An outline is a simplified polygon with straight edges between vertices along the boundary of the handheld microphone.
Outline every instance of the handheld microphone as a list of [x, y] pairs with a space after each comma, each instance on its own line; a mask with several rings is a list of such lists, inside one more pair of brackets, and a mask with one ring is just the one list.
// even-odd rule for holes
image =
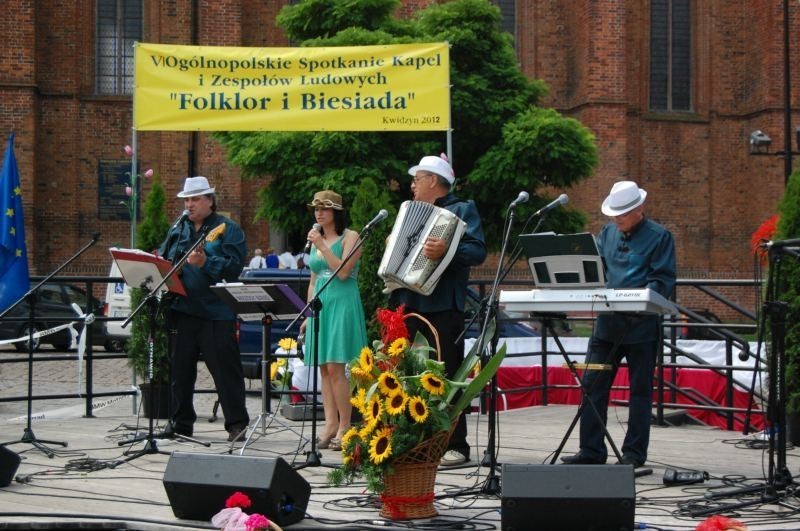
[[529, 193], [525, 191], [521, 191], [516, 199], [510, 204], [508, 208], [510, 209], [514, 209], [519, 204], [527, 202], [529, 199]]
[[561, 194], [560, 196], [544, 207], [535, 212], [533, 216], [541, 216], [553, 209], [568, 202], [568, 198], [567, 194]]
[[378, 213], [364, 228], [364, 230], [371, 230], [374, 225], [378, 223], [384, 219], [388, 217], [388, 211], [385, 209], [381, 209]]
[[[308, 254], [310, 251], [312, 243], [311, 240], [307, 240], [306, 246], [305, 246], [304, 250], [304, 254]], [[321, 232], [322, 226], [318, 223], [314, 223], [312, 227], [312, 229], [318, 232]]]
[[188, 210], [184, 210], [177, 220], [176, 220], [171, 229], [172, 230], [176, 229], [177, 228], [188, 219], [189, 215], [189, 211]]

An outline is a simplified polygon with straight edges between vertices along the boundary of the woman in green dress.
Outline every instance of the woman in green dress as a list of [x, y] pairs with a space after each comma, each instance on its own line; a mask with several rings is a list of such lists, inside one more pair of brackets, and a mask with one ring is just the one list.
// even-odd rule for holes
[[[361, 253], [359, 248], [319, 296], [321, 307], [316, 318], [319, 319], [319, 337], [317, 354], [321, 377], [323, 406], [325, 417], [325, 427], [319, 439], [318, 448], [341, 450], [341, 439], [350, 427], [352, 406], [350, 402], [350, 389], [345, 370], [347, 364], [359, 355], [360, 351], [367, 343], [364, 313], [357, 282], [358, 263]], [[308, 301], [312, 300], [355, 246], [358, 239], [358, 233], [346, 228], [343, 203], [340, 195], [330, 190], [324, 190], [315, 194], [309, 208], [313, 209], [316, 222], [320, 228], [311, 228], [307, 237], [312, 244], [309, 262], [311, 273], [308, 291]], [[313, 368], [316, 337], [312, 318], [301, 324], [301, 331], [307, 336], [305, 363]]]

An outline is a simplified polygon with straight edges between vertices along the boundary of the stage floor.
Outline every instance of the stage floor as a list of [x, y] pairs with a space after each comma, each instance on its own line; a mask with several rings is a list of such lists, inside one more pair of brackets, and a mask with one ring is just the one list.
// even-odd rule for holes
[[[34, 402], [34, 419], [30, 424], [37, 439], [67, 442], [66, 449], [49, 443], [56, 455], [49, 457], [28, 441], [6, 446], [23, 459], [10, 486], [0, 489], [0, 528], [191, 529], [211, 529], [210, 523], [176, 519], [162, 483], [170, 456], [153, 452], [111, 468], [104, 465], [123, 459], [128, 445], [120, 446], [132, 433], [148, 433], [148, 421], [134, 414], [130, 397], [102, 400], [93, 417], [84, 418], [82, 402], [75, 400]], [[363, 483], [333, 489], [325, 481], [330, 467], [340, 463], [340, 453], [321, 449], [321, 465], [296, 470], [312, 487], [305, 518], [288, 529], [356, 529], [419, 528], [500, 529], [502, 498], [537, 496], [523, 492], [493, 492], [494, 478], [503, 488], [502, 465], [538, 465], [548, 463], [565, 435], [578, 407], [558, 404], [504, 411], [497, 414], [497, 467], [479, 466], [488, 440], [487, 416], [474, 414], [469, 417], [469, 435], [473, 448], [472, 461], [460, 469], [439, 469], [435, 494], [439, 517], [432, 520], [382, 523], [374, 499], [365, 492]], [[779, 489], [777, 502], [762, 503], [763, 488], [745, 498], [707, 499], [711, 494], [748, 485], [765, 486], [770, 460], [763, 437], [698, 426], [653, 427], [648, 465], [653, 474], [635, 478], [635, 520], [643, 529], [690, 530], [724, 505], [747, 501], [754, 505], [737, 509], [733, 515], [751, 530], [800, 529], [800, 504], [793, 487]], [[269, 418], [265, 431], [259, 423], [255, 436], [242, 454], [251, 457], [281, 458], [293, 466], [306, 464], [311, 434], [311, 422], [291, 421], [279, 415]], [[195, 401], [199, 417], [195, 427], [195, 439], [210, 445], [159, 438], [156, 445], [162, 452], [229, 454], [222, 418], [209, 423], [214, 394], [198, 394]], [[26, 402], [0, 402], [1, 441], [20, 440], [27, 425]], [[49, 370], [39, 369], [34, 383], [39, 393], [75, 391], [74, 373], [44, 375]], [[662, 479], [667, 468], [707, 472], [710, 479], [692, 486], [665, 486]], [[25, 387], [26, 378], [5, 365], [0, 377], [2, 396], [12, 396]], [[624, 408], [612, 408], [609, 413], [609, 430], [614, 441], [621, 446], [627, 413]], [[586, 485], [567, 466], [568, 482], [607, 497], [609, 485]], [[575, 512], [585, 510], [583, 502], [558, 493], [554, 487], [553, 496], [562, 496], [564, 510]], [[800, 452], [791, 447], [786, 453], [789, 473], [798, 474]], [[248, 395], [248, 408], [254, 420], [262, 408], [259, 393]], [[97, 371], [109, 379], [126, 377], [124, 368]], [[577, 428], [565, 445], [565, 454], [577, 451]], [[142, 442], [129, 446], [134, 452], [143, 448]], [[540, 516], [531, 510], [530, 521], [535, 523]], [[241, 454], [241, 443], [233, 449], [233, 456]], [[278, 409], [277, 399], [272, 400], [273, 411]]]

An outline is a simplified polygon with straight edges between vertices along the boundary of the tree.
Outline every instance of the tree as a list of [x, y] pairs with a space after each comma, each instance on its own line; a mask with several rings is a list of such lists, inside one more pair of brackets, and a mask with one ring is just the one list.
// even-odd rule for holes
[[[505, 209], [522, 188], [530, 192], [533, 199], [519, 210], [522, 217], [551, 200], [541, 189], [546, 186], [568, 187], [589, 176], [598, 159], [592, 136], [583, 126], [554, 112], [536, 108], [546, 89], [542, 82], [528, 80], [518, 68], [510, 35], [499, 31], [500, 11], [487, 0], [455, 0], [425, 8], [406, 21], [392, 17], [400, 3], [396, 0], [306, 0], [284, 7], [276, 20], [291, 39], [305, 46], [333, 46], [447, 41], [450, 45], [451, 110], [453, 134], [453, 160], [459, 196], [478, 200], [490, 249], [498, 249]], [[390, 203], [375, 206], [386, 208], [410, 197], [408, 168], [424, 156], [446, 151], [444, 133], [274, 132], [242, 133], [218, 133], [216, 137], [227, 147], [229, 162], [240, 167], [245, 178], [274, 177], [260, 192], [261, 207], [256, 215], [287, 231], [305, 231], [310, 222], [303, 206], [316, 191], [331, 187], [351, 201], [364, 189], [377, 190]], [[554, 216], [551, 228], [572, 230], [583, 225], [585, 217], [577, 212], [563, 211]], [[379, 261], [381, 246], [366, 249], [364, 263]], [[353, 215], [353, 223], [358, 225], [373, 217], [375, 209], [367, 216]], [[375, 309], [366, 306], [368, 317]]]

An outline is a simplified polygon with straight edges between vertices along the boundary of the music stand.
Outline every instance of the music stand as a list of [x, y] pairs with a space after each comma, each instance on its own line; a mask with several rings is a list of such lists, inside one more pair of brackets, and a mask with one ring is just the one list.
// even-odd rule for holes
[[[269, 368], [271, 361], [271, 325], [274, 320], [296, 319], [300, 315], [309, 316], [310, 312], [303, 313], [304, 303], [287, 284], [259, 284], [223, 283], [210, 287], [242, 321], [260, 320], [262, 324], [262, 358], [261, 362], [262, 398], [262, 409], [244, 441], [239, 455], [243, 454], [259, 423], [261, 423], [261, 434], [266, 435], [266, 417], [272, 414], [271, 401], [267, 391]], [[237, 441], [233, 441], [229, 450], [230, 454]]]
[[[153, 376], [154, 350], [156, 331], [156, 316], [158, 310], [156, 296], [168, 292], [186, 296], [186, 291], [179, 277], [175, 274], [183, 265], [191, 252], [204, 241], [204, 237], [198, 239], [184, 257], [174, 265], [162, 258], [138, 249], [128, 249], [110, 248], [109, 250], [127, 285], [133, 288], [140, 288], [149, 292], [140, 304], [123, 323], [123, 327], [127, 326], [146, 304], [149, 310], [148, 333], [148, 369], [146, 382], [151, 384]], [[126, 441], [122, 444], [132, 444], [143, 440], [146, 441], [143, 449], [130, 455], [128, 451], [124, 452], [127, 457], [113, 466], [130, 461], [144, 455], [157, 453], [168, 455], [170, 453], [158, 450], [154, 430], [154, 407], [151, 407], [148, 416], [148, 432], [145, 436]]]

